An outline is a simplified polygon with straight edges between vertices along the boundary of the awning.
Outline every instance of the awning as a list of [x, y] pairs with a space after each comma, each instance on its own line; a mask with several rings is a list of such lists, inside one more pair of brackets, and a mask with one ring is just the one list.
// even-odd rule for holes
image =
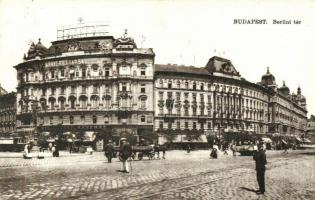
[[302, 142], [302, 139], [298, 137], [296, 137], [296, 139], [298, 142]]
[[306, 143], [312, 143], [309, 139], [305, 138], [304, 138], [303, 142]]
[[263, 142], [268, 143], [272, 143], [272, 140], [271, 139], [266, 137], [263, 137], [261, 138]]
[[189, 138], [185, 135], [177, 135], [177, 137], [176, 137], [171, 141], [174, 143], [206, 143], [208, 142], [206, 136], [207, 135], [201, 135], [197, 138], [195, 138], [191, 140], [189, 140]]
[[74, 74], [75, 73], [74, 69], [70, 69], [69, 72], [70, 74]]
[[45, 141], [50, 142], [55, 142], [55, 139], [48, 139]]

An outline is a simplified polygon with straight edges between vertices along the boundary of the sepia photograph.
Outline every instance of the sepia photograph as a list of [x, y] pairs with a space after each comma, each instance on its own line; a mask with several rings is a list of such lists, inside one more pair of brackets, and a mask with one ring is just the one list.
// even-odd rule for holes
[[250, 200], [257, 199], [280, 200], [315, 200], [315, 0], [277, 0], [273, 1], [253, 0], [61, 0], [0, 0], [0, 200], [98, 199], [119, 200], [123, 199], [208, 200], [213, 199]]

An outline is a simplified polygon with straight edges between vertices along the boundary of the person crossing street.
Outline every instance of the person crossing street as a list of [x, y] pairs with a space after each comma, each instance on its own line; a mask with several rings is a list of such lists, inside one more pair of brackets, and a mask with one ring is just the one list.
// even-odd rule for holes
[[107, 157], [108, 161], [108, 163], [111, 163], [112, 157], [113, 159], [114, 151], [114, 147], [111, 140], [109, 140], [107, 145], [105, 147], [105, 156]]
[[123, 165], [123, 169], [122, 171], [126, 173], [129, 173], [130, 171], [129, 163], [128, 160], [129, 158], [132, 154], [132, 149], [130, 144], [125, 138], [121, 140], [122, 144], [120, 150], [120, 152], [122, 160]]

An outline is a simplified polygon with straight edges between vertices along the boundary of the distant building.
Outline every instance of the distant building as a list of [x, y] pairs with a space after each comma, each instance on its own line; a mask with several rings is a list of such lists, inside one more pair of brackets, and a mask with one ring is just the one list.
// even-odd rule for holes
[[312, 143], [315, 143], [315, 116], [313, 115], [312, 114], [309, 120], [308, 119], [307, 127], [307, 131], [306, 138], [310, 139]]
[[8, 93], [1, 85], [0, 83], [0, 96]]
[[0, 137], [4, 136], [8, 136], [16, 131], [16, 93], [12, 93], [14, 92], [6, 94], [0, 96]]

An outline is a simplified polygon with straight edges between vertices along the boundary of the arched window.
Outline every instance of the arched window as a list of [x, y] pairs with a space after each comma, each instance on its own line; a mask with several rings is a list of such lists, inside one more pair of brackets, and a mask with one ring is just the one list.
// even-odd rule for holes
[[168, 82], [168, 88], [171, 89], [172, 87], [172, 81], [170, 79]]
[[204, 85], [205, 84], [201, 83], [200, 90], [204, 91], [202, 90], [204, 90]]
[[177, 84], [177, 88], [180, 89], [180, 81], [178, 79]]
[[193, 90], [196, 90], [196, 82], [194, 82], [193, 85]]
[[91, 104], [92, 108], [97, 108], [99, 105], [99, 97], [97, 96], [92, 96], [91, 99]]
[[80, 100], [80, 106], [82, 109], [86, 109], [87, 107], [87, 97], [85, 96], [80, 96], [79, 102]]
[[59, 102], [59, 106], [60, 110], [65, 110], [65, 98], [64, 97], [60, 97], [58, 100]]
[[163, 81], [164, 80], [160, 79], [160, 87], [163, 87]]
[[189, 89], [189, 84], [186, 80], [185, 84], [185, 88], [188, 89]]
[[70, 96], [69, 99], [70, 109], [75, 109], [75, 104], [76, 98], [74, 96]]

